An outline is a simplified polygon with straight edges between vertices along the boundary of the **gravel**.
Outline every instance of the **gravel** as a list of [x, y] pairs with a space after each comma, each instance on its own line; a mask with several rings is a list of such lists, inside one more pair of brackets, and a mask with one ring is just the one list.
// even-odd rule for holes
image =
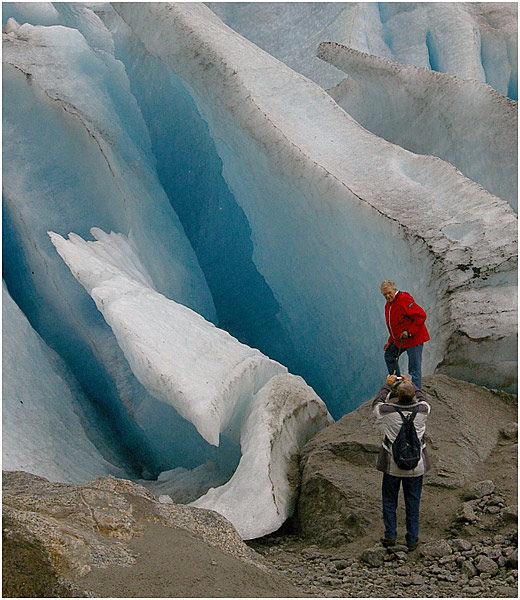
[[306, 546], [303, 540], [294, 535], [282, 535], [254, 544], [256, 551], [263, 555], [269, 565], [284, 573], [298, 589], [303, 597], [455, 597], [518, 597], [518, 528], [511, 516], [517, 513], [517, 506], [505, 507], [502, 497], [494, 492], [493, 482], [487, 481], [474, 487], [473, 493], [491, 492], [462, 504], [470, 506], [475, 516], [471, 526], [493, 507], [499, 507], [495, 522], [500, 532], [482, 530], [481, 534], [469, 535], [465, 528], [470, 525], [460, 521], [461, 509], [453, 518], [458, 527], [451, 527], [449, 535], [436, 540], [420, 544], [417, 550], [408, 554], [406, 546], [401, 545], [385, 548], [379, 543], [354, 551], [351, 546], [341, 548], [327, 549], [314, 544]]

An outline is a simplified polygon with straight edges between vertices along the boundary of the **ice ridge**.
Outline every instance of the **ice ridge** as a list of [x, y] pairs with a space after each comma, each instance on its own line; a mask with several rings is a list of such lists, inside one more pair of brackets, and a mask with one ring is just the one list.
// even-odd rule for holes
[[208, 6], [230, 27], [291, 67], [325, 88], [332, 87], [340, 83], [342, 74], [329, 64], [320, 64], [315, 55], [316, 49], [321, 42], [335, 42], [363, 52], [407, 65], [444, 72], [465, 79], [474, 79], [487, 83], [504, 95], [517, 100], [517, 7], [515, 3], [381, 3], [371, 2], [297, 3], [272, 3], [208, 2]]
[[120, 234], [107, 234], [97, 228], [92, 228], [91, 233], [96, 241], [88, 242], [72, 233], [67, 240], [53, 232], [48, 232], [51, 240], [77, 280], [83, 285], [110, 326], [135, 376], [154, 398], [174, 406], [181, 416], [193, 423], [202, 437], [210, 444], [218, 447], [220, 433], [231, 425], [239, 410], [239, 405], [253, 395], [274, 375], [286, 371], [285, 367], [269, 359], [256, 350], [239, 343], [226, 332], [217, 328], [194, 311], [165, 297], [153, 288], [128, 240]]
[[[242, 457], [230, 481], [209, 491], [193, 505], [215, 510], [228, 518], [245, 539], [255, 538], [278, 529], [291, 513], [297, 492], [297, 458], [300, 447], [331, 420], [325, 404], [301, 378], [288, 374], [286, 368], [236, 340], [193, 311], [159, 294], [151, 287], [139, 260], [125, 236], [92, 228], [91, 233], [96, 241], [88, 242], [71, 233], [68, 240], [50, 231], [51, 240], [77, 280], [84, 286], [109, 324], [135, 375], [153, 397], [170, 404], [186, 419], [194, 424], [201, 436], [217, 447], [222, 434], [240, 442]], [[185, 473], [176, 469], [161, 475], [151, 488], [165, 492], [169, 485], [175, 492]], [[201, 474], [219, 479], [220, 473], [206, 470]], [[194, 472], [193, 483], [198, 480]]]
[[329, 92], [339, 105], [362, 125], [374, 133], [415, 153], [438, 156], [456, 167], [469, 178], [479, 183], [490, 192], [507, 200], [516, 210], [518, 190], [516, 173], [517, 169], [518, 107], [517, 103], [500, 94], [487, 85], [475, 80], [464, 80], [454, 76], [393, 62], [334, 43], [324, 42], [318, 47], [317, 56], [347, 73], [348, 77]]

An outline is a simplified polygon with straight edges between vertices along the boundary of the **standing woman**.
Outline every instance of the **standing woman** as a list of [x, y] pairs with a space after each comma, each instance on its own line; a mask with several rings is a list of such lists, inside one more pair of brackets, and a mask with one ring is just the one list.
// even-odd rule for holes
[[421, 371], [423, 343], [430, 339], [428, 332], [425, 325], [426, 315], [425, 311], [417, 304], [409, 293], [397, 290], [394, 282], [385, 279], [379, 287], [386, 300], [385, 311], [385, 318], [389, 334], [388, 342], [384, 345], [385, 359], [389, 374], [396, 372], [396, 376], [400, 376], [398, 361], [400, 352], [406, 351], [408, 355], [409, 367], [409, 373], [415, 386], [421, 390]]

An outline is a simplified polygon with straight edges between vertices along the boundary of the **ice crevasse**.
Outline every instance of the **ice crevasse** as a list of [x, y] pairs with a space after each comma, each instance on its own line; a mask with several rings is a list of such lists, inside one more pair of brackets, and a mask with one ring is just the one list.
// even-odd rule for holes
[[[514, 387], [516, 339], [512, 326], [516, 293], [517, 216], [509, 206], [439, 158], [413, 154], [368, 132], [331, 100], [323, 90], [224, 26], [206, 7], [196, 4], [147, 7], [137, 12], [132, 5], [112, 5], [152, 56], [159, 57], [182, 79], [208, 126], [222, 162], [226, 182], [247, 218], [254, 240], [254, 261], [283, 311], [285, 329], [303, 364], [314, 362], [319, 368], [306, 371], [306, 380], [326, 399], [333, 414], [345, 399], [360, 392], [359, 382], [381, 377], [373, 359], [373, 340], [381, 336], [380, 304], [373, 293], [380, 281], [398, 269], [402, 288], [423, 290], [421, 300], [427, 310], [432, 337], [425, 363], [426, 373], [436, 368], [482, 383], [491, 376], [498, 387]], [[497, 319], [491, 330], [485, 317], [477, 337], [467, 329], [468, 318], [460, 298], [469, 296]], [[478, 318], [468, 305], [472, 321]], [[494, 354], [493, 367], [485, 366]]]

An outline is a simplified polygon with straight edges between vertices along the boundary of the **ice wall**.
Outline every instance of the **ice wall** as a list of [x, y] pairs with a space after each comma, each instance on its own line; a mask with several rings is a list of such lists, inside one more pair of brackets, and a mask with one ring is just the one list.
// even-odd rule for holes
[[292, 3], [208, 2], [208, 6], [228, 25], [280, 60], [325, 88], [337, 85], [342, 79], [341, 74], [329, 65], [320, 65], [314, 53], [321, 42], [336, 42], [356, 50], [410, 66], [422, 67], [450, 74], [465, 79], [475, 79], [487, 83], [504, 95], [517, 100], [517, 5], [513, 3], [468, 3], [362, 2]]
[[242, 342], [253, 347], [261, 348], [263, 352], [299, 372], [297, 354], [284, 327], [280, 307], [271, 290], [258, 270], [253, 259], [253, 244], [250, 227], [244, 212], [233, 196], [222, 174], [222, 162], [206, 124], [201, 117], [192, 98], [180, 79], [160, 60], [150, 55], [128, 26], [113, 12], [99, 13], [114, 37], [117, 57], [124, 62], [133, 92], [138, 102], [149, 130], [159, 178], [180, 220], [195, 252], [211, 292], [218, 317], [218, 324]]
[[61, 358], [45, 344], [16, 305], [3, 284], [2, 303], [2, 369], [3, 373], [2, 386], [2, 469], [7, 470], [23, 470], [48, 478], [53, 481], [80, 482], [102, 475], [128, 476], [132, 474], [125, 469], [127, 460], [117, 438], [110, 430], [99, 411], [95, 411]]
[[380, 280], [399, 270], [400, 287], [410, 290], [429, 313], [429, 324], [434, 342], [428, 345], [426, 369], [431, 371], [442, 359], [450, 338], [458, 328], [458, 315], [452, 314], [449, 301], [452, 293], [459, 288], [484, 288], [499, 284], [515, 284], [516, 217], [509, 207], [439, 159], [414, 155], [367, 132], [314, 85], [234, 33], [200, 5], [152, 5], [136, 12], [132, 5], [114, 4], [116, 9], [153, 56], [160, 57], [185, 84], [207, 124], [223, 163], [224, 178], [250, 224], [254, 246], [253, 260], [281, 306], [285, 326], [300, 357], [306, 380], [327, 400], [334, 415], [352, 406], [382, 374], [374, 341], [384, 338], [381, 313], [383, 307], [376, 291]]
[[[9, 291], [40, 336], [64, 358], [88, 396], [105, 407], [135, 459], [135, 467], [158, 471], [175, 466], [193, 467], [208, 458], [208, 451], [193, 427], [192, 432], [173, 409], [159, 405], [136, 380], [113, 335], [91, 301], [57, 255], [46, 233], [48, 229], [64, 233], [73, 230], [87, 237], [92, 224], [126, 233], [132, 240], [156, 288], [213, 320], [215, 312], [211, 296], [189, 241], [158, 180], [147, 130], [129, 86], [123, 66], [108, 51], [91, 47], [78, 30], [61, 26], [44, 27], [25, 24], [4, 34], [3, 161], [4, 276]], [[111, 37], [99, 19], [92, 14], [90, 25], [96, 25], [100, 34], [95, 39]], [[171, 433], [179, 429], [184, 430], [184, 440]], [[188, 445], [193, 449], [189, 455], [181, 451]]]
[[416, 153], [435, 155], [454, 165], [469, 178], [479, 183], [490, 192], [507, 200], [516, 210], [518, 201], [517, 167], [518, 163], [518, 104], [476, 80], [466, 80], [425, 69], [404, 66], [333, 43], [322, 43], [318, 49], [317, 56], [347, 73], [348, 77], [329, 92], [342, 108], [373, 133]]

